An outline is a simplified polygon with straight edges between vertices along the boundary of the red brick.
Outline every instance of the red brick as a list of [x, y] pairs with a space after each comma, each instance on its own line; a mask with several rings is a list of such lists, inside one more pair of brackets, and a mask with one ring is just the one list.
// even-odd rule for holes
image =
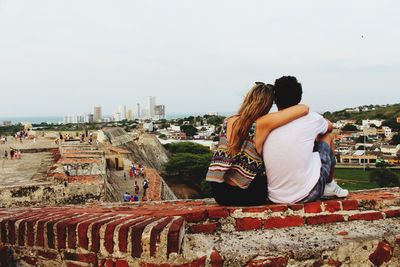
[[191, 233], [197, 233], [212, 234], [216, 231], [218, 224], [219, 223], [207, 223], [203, 224], [199, 224], [190, 226], [189, 231]]
[[185, 222], [183, 218], [179, 218], [172, 222], [172, 223], [168, 232], [167, 249], [167, 253], [168, 255], [172, 253], [179, 253], [181, 243], [180, 245], [181, 232]]
[[246, 267], [286, 267], [288, 263], [288, 259], [285, 257], [272, 257], [270, 258], [263, 258], [257, 259], [259, 258], [254, 259], [247, 263]]
[[141, 222], [147, 219], [150, 219], [147, 217], [142, 217], [144, 218], [139, 218], [132, 221], [121, 226], [118, 233], [118, 247], [121, 252], [127, 252], [128, 244], [128, 236], [129, 230], [131, 226]]
[[304, 205], [302, 204], [290, 204], [292, 205], [288, 205], [288, 206], [291, 210], [296, 211], [300, 210], [304, 208]]
[[16, 219], [12, 220], [13, 219], [9, 219], [8, 222], [8, 242], [13, 245], [14, 245], [16, 240], [15, 239], [15, 225]]
[[97, 264], [97, 255], [93, 253], [86, 254], [72, 253], [68, 252], [64, 252], [64, 256], [65, 260], [75, 261], [82, 262], [86, 263]]
[[38, 251], [38, 256], [48, 260], [53, 260], [57, 259], [58, 255], [59, 254], [51, 252], [45, 251]]
[[393, 255], [393, 248], [389, 243], [385, 241], [380, 241], [375, 251], [369, 256], [369, 260], [376, 266], [380, 266], [384, 263], [386, 263], [390, 261]]
[[347, 211], [350, 210], [358, 210], [359, 206], [359, 204], [357, 200], [343, 200], [342, 202], [342, 206], [343, 210]]
[[153, 218], [142, 222], [138, 223], [132, 226], [132, 234], [131, 238], [132, 250], [132, 254], [131, 252], [132, 257], [137, 258], [141, 257], [141, 255], [143, 250], [142, 245], [142, 235], [144, 230], [146, 226], [156, 221], [159, 218]]
[[85, 214], [77, 218], [71, 219], [71, 220], [67, 222], [63, 222], [59, 223], [62, 224], [66, 223], [67, 230], [68, 234], [68, 241], [67, 239], [68, 248], [73, 249], [75, 249], [77, 241], [76, 230], [78, 224], [86, 220], [90, 219], [94, 217], [98, 217], [98, 215], [90, 214]]
[[104, 245], [108, 253], [112, 254], [113, 252], [114, 243], [113, 239], [114, 233], [115, 228], [120, 224], [125, 222], [136, 217], [137, 216], [129, 216], [131, 217], [126, 217], [108, 224], [105, 230], [104, 239]]
[[289, 216], [285, 217], [275, 217], [269, 218], [265, 220], [264, 228], [268, 229], [273, 228], [280, 228], [293, 227], [300, 226], [304, 225], [304, 220], [302, 217], [298, 216]]
[[216, 219], [225, 218], [229, 216], [229, 212], [226, 208], [220, 207], [212, 207], [207, 209], [208, 217], [208, 218], [212, 219]]
[[98, 253], [100, 249], [100, 228], [105, 224], [120, 217], [113, 217], [99, 222], [93, 223], [91, 230], [91, 246], [90, 251]]
[[150, 236], [150, 256], [155, 256], [157, 248], [160, 243], [160, 235], [161, 233], [168, 224], [172, 221], [172, 217], [169, 217], [165, 219], [152, 228]]
[[204, 267], [206, 262], [206, 256], [199, 258], [191, 262], [182, 264], [170, 264], [166, 263], [160, 264], [152, 263], [140, 262], [139, 265], [141, 267]]
[[327, 215], [318, 215], [306, 218], [307, 224], [311, 225], [324, 224], [339, 222], [343, 222], [344, 221], [344, 217], [343, 215], [335, 214], [331, 214]]
[[211, 254], [210, 255], [210, 261], [211, 267], [223, 267], [223, 260], [221, 256], [218, 252], [219, 251], [213, 250]]
[[304, 206], [304, 211], [307, 213], [320, 213], [322, 212], [321, 203], [322, 202], [311, 202], [309, 203], [305, 203]]
[[58, 218], [47, 221], [46, 226], [46, 230], [48, 247], [53, 249], [57, 248], [55, 246], [55, 232], [54, 225], [60, 221], [64, 220], [69, 217], [74, 215], [72, 215], [66, 214], [65, 217], [58, 217]]
[[339, 261], [337, 261], [330, 257], [328, 260], [329, 267], [330, 266], [337, 267], [341, 267], [342, 265], [343, 264]]
[[196, 211], [193, 211], [183, 216], [187, 222], [198, 222], [206, 220], [207, 217], [206, 210], [200, 210]]
[[288, 206], [286, 205], [273, 205], [268, 208], [273, 212], [283, 212], [288, 210]]
[[346, 231], [340, 231], [342, 232], [338, 232], [337, 235], [343, 236], [347, 236], [349, 233]]
[[[79, 246], [87, 250], [88, 250], [89, 241], [88, 236], [88, 229], [90, 225], [91, 224], [106, 218], [97, 216], [95, 218], [84, 221], [78, 224], [77, 230], [78, 234], [78, 242]], [[107, 215], [105, 216], [109, 217], [111, 216]]]
[[242, 208], [242, 212], [257, 213], [264, 212], [270, 209], [270, 207], [266, 206], [255, 206], [253, 207], [248, 207]]
[[28, 264], [35, 266], [37, 266], [37, 262], [38, 262], [37, 258], [33, 257], [26, 256], [22, 256], [24, 257], [20, 258]]
[[7, 234], [6, 223], [7, 222], [3, 221], [0, 224], [1, 238], [1, 242], [4, 244], [8, 242], [7, 238]]
[[387, 210], [383, 212], [385, 213], [387, 218], [398, 217], [400, 217], [400, 209], [394, 209], [390, 210]]
[[66, 266], [69, 267], [87, 267], [87, 265], [83, 265], [70, 262], [68, 262]]
[[358, 220], [364, 220], [369, 221], [383, 219], [383, 216], [381, 212], [368, 212], [366, 213], [362, 213], [356, 214], [349, 216], [349, 221]]
[[325, 207], [325, 211], [332, 212], [336, 212], [341, 210], [341, 206], [339, 201], [332, 200], [330, 201], [324, 201], [323, 203]]
[[20, 222], [20, 223], [18, 227], [18, 245], [20, 246], [24, 246], [25, 242], [24, 242], [25, 240], [26, 226], [24, 221]]
[[240, 218], [236, 219], [236, 230], [239, 231], [243, 231], [261, 229], [263, 224], [263, 223], [262, 219], [254, 218]]
[[123, 260], [116, 260], [115, 265], [115, 267], [129, 267], [129, 265], [127, 261]]

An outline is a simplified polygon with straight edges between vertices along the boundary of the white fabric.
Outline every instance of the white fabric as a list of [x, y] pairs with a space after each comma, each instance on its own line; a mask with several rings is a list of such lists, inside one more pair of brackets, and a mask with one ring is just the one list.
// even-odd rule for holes
[[320, 176], [321, 160], [318, 152], [313, 152], [314, 142], [316, 138], [319, 134], [325, 134], [328, 129], [328, 123], [322, 116], [314, 112], [309, 112], [309, 114], [272, 131], [269, 135], [263, 146], [263, 157], [265, 164], [268, 183], [268, 195], [270, 200], [276, 203], [295, 203], [305, 198], [316, 184]]

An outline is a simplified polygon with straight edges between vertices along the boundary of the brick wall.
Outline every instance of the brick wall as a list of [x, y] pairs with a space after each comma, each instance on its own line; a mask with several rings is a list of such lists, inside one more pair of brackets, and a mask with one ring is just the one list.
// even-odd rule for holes
[[[399, 262], [400, 224], [400, 190], [396, 188], [390, 189], [363, 191], [353, 193], [346, 199], [338, 199], [304, 204], [286, 205], [268, 205], [253, 207], [222, 207], [209, 200], [196, 201], [192, 200], [130, 204], [113, 204], [32, 208], [0, 209], [0, 266], [7, 266], [10, 261], [29, 266], [144, 266], [148, 267], [163, 266], [293, 266], [300, 262], [305, 266], [311, 266], [316, 263], [323, 265], [339, 266], [347, 261], [352, 260], [378, 265], [389, 262], [394, 266]], [[268, 239], [264, 239], [260, 236], [272, 233], [276, 237], [286, 232], [286, 239], [299, 238], [304, 232], [304, 236], [328, 232], [328, 227], [335, 227], [335, 241], [326, 248], [312, 256], [299, 256], [293, 251], [278, 249], [274, 251], [261, 248], [273, 245]], [[378, 230], [357, 237], [352, 237], [352, 231], [361, 227]], [[342, 257], [341, 247], [350, 251], [360, 244], [360, 254]], [[254, 240], [261, 242], [258, 250], [245, 248], [251, 245], [246, 240]], [[307, 242], [295, 241], [301, 244], [297, 249], [302, 252], [307, 246]], [[326, 241], [321, 237], [320, 246]], [[231, 251], [234, 247], [238, 252]]]

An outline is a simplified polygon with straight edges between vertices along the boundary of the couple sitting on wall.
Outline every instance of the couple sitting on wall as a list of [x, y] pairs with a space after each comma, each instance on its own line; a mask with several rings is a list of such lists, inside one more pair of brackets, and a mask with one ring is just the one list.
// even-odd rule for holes
[[[334, 166], [336, 161], [333, 152], [333, 141], [330, 133], [333, 127], [331, 123], [320, 115], [309, 110], [307, 106], [300, 103], [302, 95], [302, 87], [295, 77], [285, 76], [276, 80], [274, 85], [257, 82], [247, 94], [237, 114], [226, 119], [223, 123], [217, 150], [214, 154], [206, 178], [211, 186], [213, 195], [217, 203], [224, 205], [247, 206], [264, 204], [269, 202], [278, 203], [302, 203], [314, 201], [324, 197], [344, 197], [348, 195], [348, 191], [340, 188], [333, 179]], [[269, 113], [274, 101], [278, 107], [278, 111]]]

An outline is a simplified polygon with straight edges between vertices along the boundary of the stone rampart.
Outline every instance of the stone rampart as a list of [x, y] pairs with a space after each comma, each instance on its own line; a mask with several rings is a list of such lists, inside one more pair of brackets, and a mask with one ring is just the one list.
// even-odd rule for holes
[[0, 209], [0, 266], [12, 266], [11, 261], [18, 266], [137, 266], [145, 267], [238, 266], [400, 266], [400, 192], [398, 188], [353, 192], [347, 199], [336, 199], [304, 204], [284, 205], [266, 205], [254, 207], [225, 207], [216, 205], [212, 200], [195, 200], [142, 203], [136, 204], [127, 203], [95, 204], [82, 206]]

